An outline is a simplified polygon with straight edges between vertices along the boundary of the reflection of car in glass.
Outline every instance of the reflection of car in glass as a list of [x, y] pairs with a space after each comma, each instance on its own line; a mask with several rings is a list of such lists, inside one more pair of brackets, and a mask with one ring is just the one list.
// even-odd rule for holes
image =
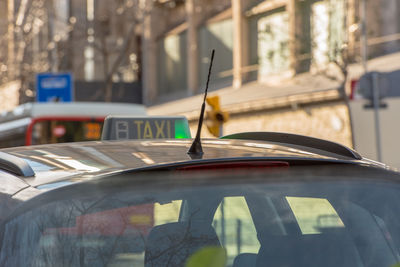
[[257, 171], [213, 173], [204, 172], [158, 173], [149, 174], [130, 172], [120, 175], [115, 175], [66, 186], [44, 193], [20, 206], [4, 226], [0, 262], [2, 266], [64, 266], [182, 266], [200, 249], [220, 247], [226, 249], [227, 259], [226, 266], [391, 266], [399, 261], [400, 237], [398, 203], [400, 194], [399, 177], [381, 170], [368, 170], [364, 167], [330, 165], [322, 167], [279, 167]]
[[[2, 247], [0, 251], [0, 266], [183, 266], [208, 249], [226, 251], [226, 266], [391, 266], [399, 261], [400, 244], [399, 209], [397, 204], [400, 199], [399, 175], [388, 170], [387, 166], [363, 158], [355, 152], [336, 143], [297, 135], [274, 133], [242, 133], [215, 139], [202, 139], [203, 155], [187, 154], [193, 140], [184, 139], [121, 140], [57, 144], [3, 149], [0, 155], [0, 175], [4, 186], [1, 190]], [[167, 121], [161, 117], [137, 122], [121, 119], [113, 119], [118, 131], [111, 126], [110, 136], [125, 139], [132, 135], [156, 134]], [[164, 136], [176, 134], [185, 127], [178, 120], [169, 122], [172, 128], [165, 127]], [[199, 259], [221, 254], [206, 254]]]
[[132, 104], [90, 102], [50, 102], [48, 103], [29, 103], [16, 107], [14, 110], [0, 114], [0, 147], [9, 147], [26, 145], [86, 141], [99, 140], [101, 136], [102, 128], [105, 117], [109, 115], [126, 115], [143, 116], [147, 114], [144, 105]]

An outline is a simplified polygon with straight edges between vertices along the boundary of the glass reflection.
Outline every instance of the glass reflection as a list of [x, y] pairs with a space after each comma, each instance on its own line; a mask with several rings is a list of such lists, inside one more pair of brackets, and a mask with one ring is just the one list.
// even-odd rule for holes
[[379, 266], [390, 266], [399, 260], [400, 242], [397, 205], [400, 194], [399, 188], [393, 185], [328, 182], [287, 183], [277, 184], [253, 183], [246, 177], [241, 184], [233, 185], [208, 184], [200, 186], [180, 186], [173, 181], [158, 184], [152, 182], [150, 188], [127, 183], [123, 190], [98, 190], [98, 184], [80, 193], [81, 197], [71, 197], [76, 191], [63, 194], [53, 194], [58, 200], [51, 202], [40, 200], [29, 210], [8, 221], [4, 228], [0, 260], [0, 266], [185, 266], [188, 259], [203, 248], [222, 247], [227, 253], [227, 266], [238, 266], [234, 262], [256, 263], [260, 265], [308, 267], [313, 266], [374, 266], [367, 262], [379, 262]]

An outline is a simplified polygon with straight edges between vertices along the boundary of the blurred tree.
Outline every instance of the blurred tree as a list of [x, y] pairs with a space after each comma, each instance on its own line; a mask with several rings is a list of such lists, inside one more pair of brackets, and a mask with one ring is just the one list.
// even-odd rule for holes
[[[87, 58], [82, 56], [86, 47], [92, 48], [92, 58], [97, 76], [93, 74], [91, 78], [104, 81], [104, 89], [97, 92], [104, 95], [107, 102], [111, 101], [112, 93], [112, 83], [121, 80], [130, 82], [140, 79], [140, 46], [136, 43], [140, 41], [139, 29], [146, 12], [141, 0], [96, 1], [76, 0], [23, 0], [19, 1], [9, 0], [13, 5], [13, 12], [9, 12], [5, 19], [0, 19], [0, 84], [12, 80], [19, 80], [21, 84], [20, 102], [25, 102], [34, 97], [34, 91], [30, 87], [34, 84], [35, 74], [42, 72], [59, 72], [70, 71], [77, 77], [82, 77], [82, 71], [85, 67]], [[15, 55], [10, 59], [7, 52], [12, 44]], [[77, 5], [82, 10], [75, 16], [72, 4]], [[10, 34], [6, 29], [11, 25], [13, 29], [13, 40], [10, 39]], [[93, 13], [89, 15], [88, 8], [88, 3], [92, 3]]]
[[[112, 100], [112, 86], [114, 82], [140, 80], [141, 63], [140, 58], [140, 33], [138, 30], [141, 26], [146, 13], [148, 12], [142, 2], [138, 0], [119, 0], [112, 3], [103, 0], [98, 2], [95, 10], [97, 12], [92, 23], [93, 27], [92, 36], [88, 38], [90, 44], [100, 56], [102, 64], [104, 87], [105, 101], [108, 102]], [[98, 90], [98, 94], [103, 93]]]

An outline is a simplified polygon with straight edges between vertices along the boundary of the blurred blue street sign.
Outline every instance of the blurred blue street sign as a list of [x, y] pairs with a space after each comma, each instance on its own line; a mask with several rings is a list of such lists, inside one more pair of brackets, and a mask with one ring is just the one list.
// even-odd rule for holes
[[69, 73], [40, 73], [36, 75], [36, 102], [56, 102], [58, 101], [63, 102], [69, 102], [73, 101], [73, 86], [72, 75]]

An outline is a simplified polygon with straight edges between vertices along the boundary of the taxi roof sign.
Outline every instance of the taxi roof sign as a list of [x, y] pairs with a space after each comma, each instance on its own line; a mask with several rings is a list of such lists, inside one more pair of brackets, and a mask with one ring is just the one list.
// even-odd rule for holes
[[163, 139], [167, 138], [176, 139], [191, 138], [191, 136], [188, 122], [186, 118], [182, 116], [176, 117], [168, 117], [164, 116], [156, 117], [150, 116], [152, 117], [112, 116], [107, 116], [104, 122], [103, 130], [101, 140], [119, 140], [142, 139]]

